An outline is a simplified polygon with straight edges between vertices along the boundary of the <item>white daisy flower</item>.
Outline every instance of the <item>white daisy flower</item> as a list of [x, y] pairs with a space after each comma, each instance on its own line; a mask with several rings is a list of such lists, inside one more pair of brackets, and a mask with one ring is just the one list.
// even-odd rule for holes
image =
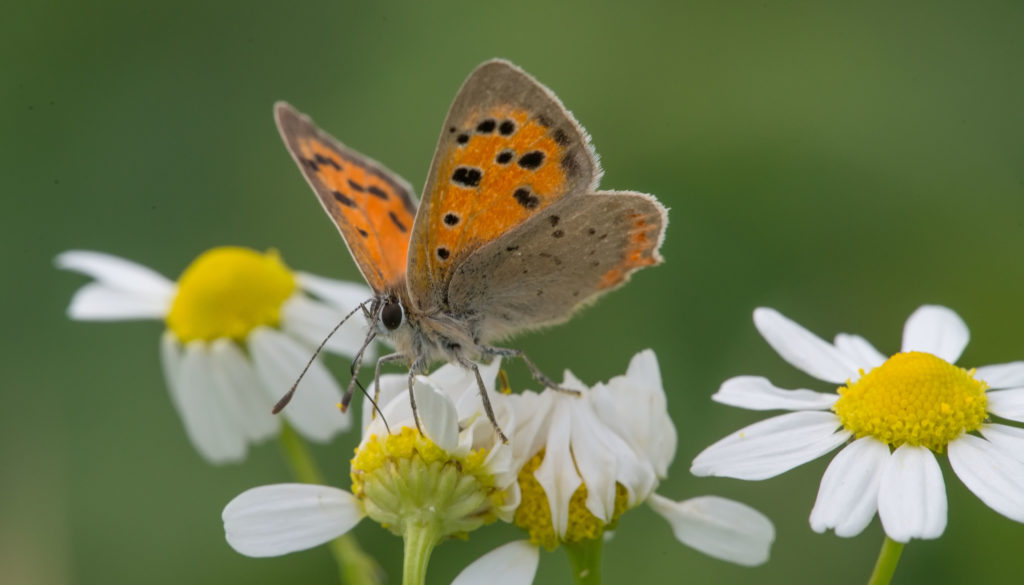
[[[203, 253], [184, 271], [176, 284], [144, 266], [110, 255], [89, 251], [67, 251], [55, 258], [58, 267], [92, 276], [95, 280], [75, 293], [67, 312], [75, 320], [163, 319], [168, 326], [161, 340], [161, 356], [171, 397], [194, 447], [212, 464], [243, 460], [249, 445], [277, 434], [280, 421], [270, 413], [275, 402], [292, 386], [316, 347], [342, 316], [373, 295], [366, 287], [289, 270], [274, 251], [264, 254], [241, 247], [218, 247]], [[342, 391], [319, 360], [310, 367], [295, 398], [283, 413], [300, 434], [322, 443], [349, 426], [349, 418], [336, 410]], [[364, 343], [365, 323], [351, 318], [328, 342], [325, 349], [350, 356]]]
[[[668, 414], [657, 359], [653, 351], [646, 350], [633, 357], [626, 374], [588, 388], [568, 371], [560, 387], [580, 391], [580, 396], [549, 389], [539, 394], [531, 392], [506, 397], [514, 410], [514, 422], [508, 429], [522, 500], [515, 509], [514, 522], [529, 532], [531, 545], [507, 546], [486, 555], [465, 570], [463, 575], [487, 574], [497, 568], [525, 562], [536, 568], [539, 545], [548, 549], [585, 542], [597, 543], [614, 529], [622, 513], [645, 502], [668, 521], [679, 541], [711, 556], [744, 565], [757, 565], [766, 561], [775, 532], [770, 520], [755, 510], [737, 502], [709, 495], [678, 502], [654, 493], [676, 453], [676, 431]], [[505, 583], [530, 583], [534, 572], [522, 572]]]
[[[426, 555], [445, 538], [460, 536], [501, 517], [508, 519], [515, 504], [515, 478], [509, 446], [496, 441], [490, 422], [477, 409], [463, 417], [450, 396], [476, 391], [476, 377], [461, 379], [454, 366], [445, 366], [431, 376], [416, 376], [414, 392], [423, 434], [416, 430], [408, 396], [393, 389], [408, 384], [406, 375], [382, 376], [381, 387], [393, 396], [367, 427], [351, 464], [352, 492], [331, 487], [303, 484], [286, 484], [257, 487], [240, 494], [224, 508], [223, 517], [227, 540], [238, 552], [253, 557], [276, 556], [326, 543], [351, 529], [366, 516], [404, 538], [406, 547], [406, 571], [410, 571], [410, 558]], [[497, 365], [483, 369], [482, 375], [492, 382]], [[491, 430], [489, 442], [479, 439], [485, 435], [477, 428], [485, 425]], [[408, 576], [402, 582], [423, 582]], [[442, 388], [439, 381], [457, 384]], [[418, 569], [425, 571], [426, 557]]]
[[946, 493], [936, 454], [947, 453], [953, 472], [986, 504], [1008, 518], [1024, 523], [1024, 429], [992, 421], [991, 415], [1019, 422], [1024, 421], [1024, 361], [965, 370], [954, 365], [969, 340], [968, 328], [956, 313], [941, 306], [922, 306], [906, 320], [901, 352], [887, 358], [862, 337], [840, 333], [831, 345], [772, 309], [760, 308], [754, 312], [755, 325], [771, 346], [789, 363], [820, 380], [840, 385], [835, 393], [780, 389], [762, 377], [742, 376], [727, 380], [713, 397], [717, 402], [754, 410], [795, 410], [746, 427], [705, 449], [693, 460], [692, 473], [755, 480], [773, 477], [822, 455], [848, 442], [827, 467], [809, 520], [817, 533], [833, 528], [838, 536], [848, 537], [860, 534], [877, 512], [888, 537], [896, 542], [939, 537], [948, 522]]

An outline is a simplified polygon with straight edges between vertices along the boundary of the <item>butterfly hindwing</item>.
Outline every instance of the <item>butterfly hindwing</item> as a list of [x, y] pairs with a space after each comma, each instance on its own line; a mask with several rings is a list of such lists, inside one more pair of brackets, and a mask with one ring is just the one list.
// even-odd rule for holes
[[586, 134], [554, 94], [519, 68], [505, 61], [495, 60], [480, 65], [468, 78], [456, 96], [445, 122], [425, 188], [421, 208], [413, 229], [408, 274], [409, 295], [420, 310], [447, 307], [445, 293], [458, 265], [476, 250], [541, 213], [564, 197], [584, 194], [594, 189], [601, 172]]
[[632, 192], [599, 192], [556, 201], [523, 224], [473, 253], [456, 269], [447, 292], [450, 311], [476, 323], [476, 330], [483, 340], [496, 340], [526, 329], [553, 324], [566, 320], [577, 307], [624, 283], [635, 270], [661, 262], [659, 251], [667, 221], [666, 209], [650, 195]]
[[335, 223], [368, 284], [377, 292], [404, 281], [410, 235], [416, 214], [416, 206], [408, 183], [379, 163], [347, 147], [320, 129], [306, 116], [300, 113], [287, 103], [280, 102], [275, 105], [275, 117], [279, 131], [289, 151], [326, 211]]

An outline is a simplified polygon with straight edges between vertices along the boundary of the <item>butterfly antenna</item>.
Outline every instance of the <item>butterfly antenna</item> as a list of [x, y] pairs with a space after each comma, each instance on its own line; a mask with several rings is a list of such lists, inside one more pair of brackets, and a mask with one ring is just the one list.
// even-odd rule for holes
[[[376, 331], [370, 327], [363, 344], [352, 361], [350, 367], [350, 381], [342, 400], [339, 404], [339, 407], [342, 412], [346, 412], [353, 396], [354, 392], [354, 385], [357, 385], [365, 395], [366, 391], [360, 383], [357, 376], [363, 360], [363, 356], [366, 349], [372, 342], [376, 335]], [[374, 321], [380, 315], [373, 315]]]
[[[328, 341], [352, 315], [361, 309], [366, 312], [365, 304], [369, 301], [364, 301], [347, 314], [327, 335], [319, 345], [289, 390], [274, 406], [272, 410], [272, 414], [277, 414], [287, 406], [291, 400], [299, 384], [313, 363], [322, 351]], [[361, 359], [362, 352], [365, 348], [365, 344], [360, 350], [357, 356]]]

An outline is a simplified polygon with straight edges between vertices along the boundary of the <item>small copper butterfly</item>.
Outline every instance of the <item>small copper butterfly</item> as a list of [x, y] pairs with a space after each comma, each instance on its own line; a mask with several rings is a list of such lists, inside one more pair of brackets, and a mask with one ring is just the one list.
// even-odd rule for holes
[[[624, 283], [635, 270], [661, 262], [659, 251], [667, 221], [666, 209], [651, 195], [628, 191], [597, 191], [601, 170], [586, 132], [551, 91], [509, 61], [493, 60], [476, 67], [459, 90], [444, 123], [419, 207], [407, 182], [377, 162], [341, 144], [285, 102], [275, 104], [276, 123], [287, 148], [336, 225], [375, 297], [364, 311], [370, 323], [367, 344], [378, 334], [390, 340], [397, 351], [379, 358], [374, 379], [379, 379], [381, 363], [401, 360], [409, 365], [409, 384], [434, 361], [447, 360], [475, 372], [486, 411], [503, 441], [475, 361], [501, 356], [523, 358], [538, 382], [555, 387], [520, 351], [491, 344], [522, 331], [566, 321], [576, 309]], [[360, 366], [358, 356], [352, 367], [353, 382]], [[347, 405], [353, 386], [351, 382], [342, 407]]]

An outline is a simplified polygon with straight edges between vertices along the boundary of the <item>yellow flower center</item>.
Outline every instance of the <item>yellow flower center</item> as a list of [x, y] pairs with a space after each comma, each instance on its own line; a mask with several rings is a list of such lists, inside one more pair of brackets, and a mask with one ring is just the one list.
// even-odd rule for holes
[[278, 325], [282, 303], [296, 290], [295, 277], [283, 263], [276, 251], [270, 250], [265, 255], [250, 249], [238, 247], [218, 247], [205, 252], [195, 259], [179, 279], [177, 293], [166, 320], [168, 327], [182, 342], [228, 338], [241, 341], [256, 327]]
[[389, 434], [382, 438], [372, 434], [358, 449], [351, 463], [352, 493], [363, 502], [367, 515], [396, 534], [403, 535], [407, 526], [432, 526], [437, 537], [464, 537], [468, 532], [497, 519], [497, 509], [506, 499], [506, 491], [495, 486], [494, 477], [484, 464], [489, 451], [481, 448], [462, 456], [446, 452], [413, 428], [403, 427], [398, 434]]
[[545, 452], [543, 448], [523, 466], [518, 476], [518, 482], [522, 493], [521, 501], [514, 514], [514, 523], [529, 533], [531, 543], [549, 550], [554, 550], [560, 542], [571, 543], [600, 538], [605, 530], [614, 529], [621, 514], [627, 509], [628, 499], [628, 492], [624, 486], [617, 483], [614, 510], [611, 521], [607, 524], [593, 515], [586, 507], [587, 489], [585, 484], [581, 484], [571, 497], [569, 507], [569, 519], [566, 533], [560, 541], [554, 531], [548, 498], [543, 488], [534, 476], [534, 472], [542, 463]]
[[865, 374], [856, 382], [838, 389], [840, 398], [833, 408], [844, 427], [859, 437], [871, 436], [895, 448], [903, 444], [922, 446], [941, 453], [947, 444], [964, 433], [978, 430], [986, 418], [986, 383], [973, 377], [974, 372], [957, 367], [931, 354], [920, 352], [897, 353], [880, 366]]

